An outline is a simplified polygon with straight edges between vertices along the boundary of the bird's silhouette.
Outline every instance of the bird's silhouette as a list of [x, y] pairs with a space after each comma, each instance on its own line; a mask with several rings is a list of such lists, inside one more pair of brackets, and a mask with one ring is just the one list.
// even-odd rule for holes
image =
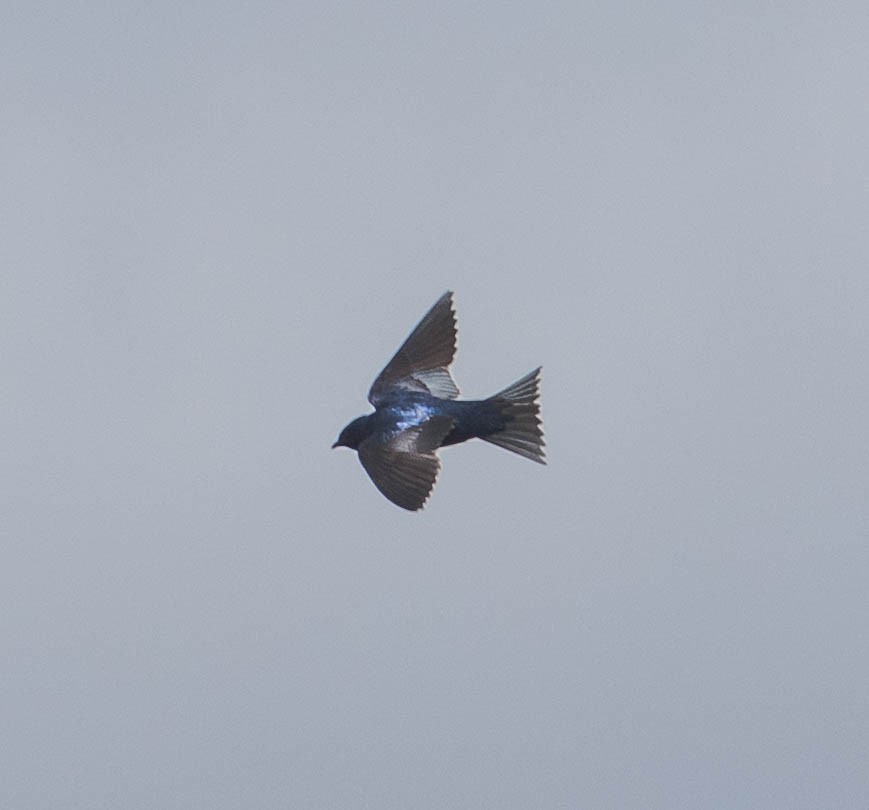
[[456, 326], [452, 293], [446, 291], [423, 318], [372, 384], [368, 398], [375, 412], [357, 418], [345, 427], [333, 447], [342, 446], [357, 450], [361, 463], [381, 493], [398, 506], [410, 510], [421, 510], [433, 487], [441, 465], [436, 451], [441, 447], [479, 438], [545, 465], [544, 442], [538, 404], [540, 367], [496, 394], [484, 400], [457, 400], [459, 390], [449, 371], [456, 350]]

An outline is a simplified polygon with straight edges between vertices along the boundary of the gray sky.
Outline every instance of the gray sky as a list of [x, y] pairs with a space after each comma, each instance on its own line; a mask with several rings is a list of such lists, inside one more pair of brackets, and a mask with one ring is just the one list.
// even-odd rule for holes
[[[12, 4], [0, 28], [2, 191], [0, 330], [2, 405], [0, 620], [2, 731], [0, 805], [9, 808], [792, 808], [861, 807], [869, 794], [867, 352], [869, 305], [869, 13], [865, 4], [398, 4], [316, 3], [254, 8], [233, 4]], [[455, 289], [460, 332], [456, 377], [466, 397], [487, 395], [543, 363], [543, 410], [551, 462], [545, 469], [482, 442], [444, 450], [442, 476], [425, 513], [405, 514], [378, 494], [351, 453], [328, 450], [340, 427], [365, 410], [369, 382], [443, 290]]]

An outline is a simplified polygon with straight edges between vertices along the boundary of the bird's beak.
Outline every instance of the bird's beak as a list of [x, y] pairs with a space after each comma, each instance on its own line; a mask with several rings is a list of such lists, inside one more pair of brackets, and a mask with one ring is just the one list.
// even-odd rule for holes
[[331, 449], [334, 449], [339, 446], [339, 444], [337, 440], [331, 447]]

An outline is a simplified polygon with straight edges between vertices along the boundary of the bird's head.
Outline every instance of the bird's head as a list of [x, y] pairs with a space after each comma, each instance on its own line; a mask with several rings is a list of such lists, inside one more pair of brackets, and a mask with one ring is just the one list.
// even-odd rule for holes
[[341, 447], [347, 447], [358, 451], [359, 444], [368, 436], [368, 416], [361, 416], [349, 423], [341, 432], [337, 440], [332, 446], [332, 448]]

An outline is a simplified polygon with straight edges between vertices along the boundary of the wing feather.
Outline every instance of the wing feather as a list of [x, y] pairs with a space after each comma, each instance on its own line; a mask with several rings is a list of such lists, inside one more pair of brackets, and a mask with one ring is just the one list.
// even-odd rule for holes
[[440, 466], [435, 450], [454, 425], [452, 418], [438, 416], [430, 419], [421, 425], [404, 430], [384, 442], [371, 438], [361, 443], [358, 450], [359, 459], [375, 485], [385, 497], [402, 508], [412, 511], [422, 509], [436, 481]]
[[374, 406], [394, 387], [430, 393], [435, 396], [452, 399], [458, 396], [459, 390], [449, 371], [449, 367], [455, 355], [457, 331], [452, 292], [448, 291], [435, 303], [398, 350], [371, 386], [368, 397]]

